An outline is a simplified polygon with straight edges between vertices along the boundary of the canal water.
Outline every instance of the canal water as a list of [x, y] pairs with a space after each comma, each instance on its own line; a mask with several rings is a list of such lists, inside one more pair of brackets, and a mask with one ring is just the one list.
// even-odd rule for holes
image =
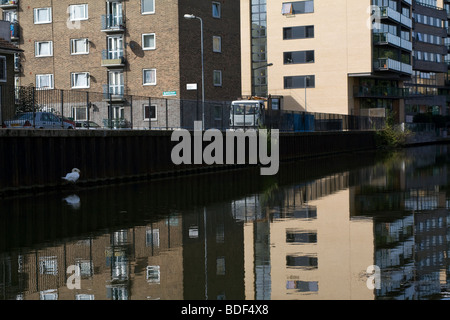
[[0, 300], [224, 300], [312, 300], [447, 299], [450, 282], [449, 254], [450, 236], [449, 195], [450, 156], [447, 144], [411, 148], [391, 153], [365, 152], [306, 160], [282, 165], [277, 176], [260, 176], [258, 167], [162, 180], [128, 182], [95, 186], [69, 186], [56, 191], [11, 196], [0, 200]]

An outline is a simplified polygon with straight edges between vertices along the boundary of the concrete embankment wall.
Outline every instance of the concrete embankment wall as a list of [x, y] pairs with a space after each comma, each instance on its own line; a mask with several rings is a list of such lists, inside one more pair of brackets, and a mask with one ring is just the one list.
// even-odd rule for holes
[[[15, 191], [44, 188], [55, 188], [68, 184], [60, 178], [75, 167], [81, 170], [80, 184], [91, 184], [124, 179], [172, 176], [183, 174], [215, 170], [232, 169], [234, 166], [182, 165], [174, 165], [171, 159], [172, 148], [180, 142], [171, 140], [172, 131], [104, 130], [22, 130], [0, 129], [0, 194]], [[301, 158], [375, 148], [375, 132], [318, 132], [316, 133], [280, 133], [279, 146], [279, 161], [289, 161]], [[205, 141], [205, 146], [211, 143]]]

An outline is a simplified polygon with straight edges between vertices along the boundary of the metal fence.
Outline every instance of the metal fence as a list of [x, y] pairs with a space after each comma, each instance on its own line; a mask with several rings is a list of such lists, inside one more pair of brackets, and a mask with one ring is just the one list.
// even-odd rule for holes
[[[184, 100], [169, 98], [157, 98], [123, 94], [122, 90], [106, 90], [102, 93], [55, 89], [39, 90], [33, 87], [26, 87], [12, 88], [4, 86], [1, 89], [2, 104], [0, 121], [5, 124], [17, 114], [24, 113], [49, 112], [58, 116], [60, 120], [67, 118], [73, 121], [79, 129], [95, 128], [110, 129], [169, 130], [180, 128], [193, 130], [195, 121], [204, 120], [204, 129], [216, 128], [223, 131], [234, 127], [230, 125], [230, 119], [234, 117], [230, 101], [206, 101], [203, 108], [202, 102], [198, 100]], [[320, 113], [311, 113], [282, 110], [265, 110], [264, 127], [294, 132], [315, 131], [373, 130], [384, 128], [385, 117], [358, 116]]]

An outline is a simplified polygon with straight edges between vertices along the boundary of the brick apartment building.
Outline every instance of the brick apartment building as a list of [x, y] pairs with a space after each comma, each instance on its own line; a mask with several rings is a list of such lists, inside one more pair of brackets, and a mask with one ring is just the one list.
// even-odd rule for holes
[[[125, 116], [120, 106], [125, 95], [160, 98], [168, 96], [175, 99], [198, 99], [201, 95], [201, 34], [200, 21], [196, 19], [189, 20], [184, 18], [184, 14], [192, 14], [203, 19], [204, 41], [204, 65], [205, 101], [233, 100], [240, 95], [240, 46], [239, 1], [149, 0], [0, 0], [0, 7], [3, 12], [3, 19], [11, 21], [12, 39], [23, 52], [18, 58], [20, 65], [16, 73], [15, 84], [19, 86], [33, 85], [39, 89], [58, 89], [102, 93], [119, 106], [118, 113], [115, 108], [112, 117]], [[187, 84], [197, 84], [197, 90], [187, 90]], [[65, 114], [73, 114], [74, 110], [67, 110]], [[96, 106], [103, 109], [101, 103]]]

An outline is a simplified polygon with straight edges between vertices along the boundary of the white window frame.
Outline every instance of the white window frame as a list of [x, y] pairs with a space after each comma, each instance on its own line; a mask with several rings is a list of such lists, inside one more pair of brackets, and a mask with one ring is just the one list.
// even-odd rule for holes
[[[71, 39], [71, 44], [70, 42], [71, 50], [71, 55], [82, 55], [89, 54], [89, 42], [88, 38], [81, 38], [77, 39]], [[85, 46], [86, 50], [83, 52], [76, 52], [75, 49], [77, 48], [75, 44], [76, 41], [85, 41]]]
[[145, 116], [145, 109], [148, 108], [149, 108], [149, 115], [151, 110], [150, 108], [151, 107], [154, 107], [155, 109], [155, 117], [153, 117], [152, 116], [151, 121], [154, 122], [158, 120], [158, 110], [157, 105], [153, 104], [149, 107], [149, 105], [147, 104], [145, 105], [143, 105], [143, 115], [144, 121], [149, 121], [149, 118]]
[[[49, 89], [53, 89], [54, 87], [54, 78], [53, 74], [37, 74], [36, 77], [36, 89], [40, 90]], [[50, 86], [48, 87], [41, 87], [40, 84], [40, 78], [44, 78], [42, 77], [49, 77]]]
[[143, 11], [143, 4], [145, 0], [141, 0], [141, 14], [143, 15], [154, 14], [155, 12], [155, 0], [149, 0], [147, 1], [152, 1], [153, 3], [153, 11]]
[[[223, 83], [222, 76], [222, 70], [214, 70], [213, 73], [213, 85], [216, 87], [221, 87]], [[220, 76], [220, 83], [216, 83], [215, 81], [216, 79], [215, 75], [216, 75], [217, 72]]]
[[[145, 33], [147, 34], [142, 34], [142, 49], [145, 50], [155, 50], [156, 48], [156, 34], [154, 33]], [[154, 42], [154, 46], [152, 47], [145, 47], [144, 44], [145, 44], [144, 39], [145, 36], [153, 36]]]
[[[157, 76], [155, 67], [150, 69], [143, 69], [143, 85], [146, 86], [153, 86], [157, 84]], [[146, 79], [145, 74], [147, 71], [154, 72], [154, 82], [146, 83], [145, 80]]]
[[[90, 76], [89, 72], [75, 72], [71, 73], [71, 87], [72, 89], [89, 88], [90, 86]], [[86, 78], [86, 84], [81, 86], [75, 86], [75, 76], [78, 75], [82, 75], [80, 74], [84, 74]]]
[[[3, 77], [0, 77], [0, 82], [6, 82], [7, 80], [7, 60], [6, 56], [0, 56], [0, 68], [2, 68], [3, 73]], [[2, 75], [1, 73], [0, 76]]]
[[[52, 8], [50, 7], [44, 7], [42, 8], [34, 8], [34, 24], [45, 24], [52, 23]], [[38, 14], [37, 15], [38, 10], [47, 10], [48, 12], [49, 20], [45, 21], [39, 21], [37, 20]]]
[[[72, 21], [77, 21], [88, 20], [89, 16], [88, 11], [88, 4], [78, 4], [74, 5], [70, 5], [69, 8], [69, 20]], [[79, 18], [75, 18], [74, 15], [74, 11], [75, 7], [84, 7], [84, 17]]]
[[[212, 2], [212, 17], [215, 18], [219, 18], [217, 19], [221, 18], [222, 14], [221, 13], [221, 3], [219, 2]], [[218, 15], [215, 15], [214, 13], [214, 9], [215, 5], [217, 7]]]
[[[87, 115], [88, 111], [86, 106], [81, 106], [83, 107], [72, 107], [72, 117], [74, 120], [75, 121], [87, 121], [88, 119]], [[79, 117], [78, 117], [79, 113], [80, 114], [85, 116]], [[79, 109], [80, 111], [80, 112], [78, 111]]]
[[[52, 57], [53, 55], [53, 41], [36, 41], [35, 44], [35, 57]], [[47, 55], [40, 54], [39, 45], [42, 43], [49, 43], [50, 45], [50, 53], [51, 54]]]
[[[213, 36], [213, 52], [220, 53], [222, 52], [222, 37], [220, 36]], [[219, 43], [218, 42], [219, 48], [217, 49], [215, 49], [214, 44], [214, 40], [217, 39], [218, 39]]]

